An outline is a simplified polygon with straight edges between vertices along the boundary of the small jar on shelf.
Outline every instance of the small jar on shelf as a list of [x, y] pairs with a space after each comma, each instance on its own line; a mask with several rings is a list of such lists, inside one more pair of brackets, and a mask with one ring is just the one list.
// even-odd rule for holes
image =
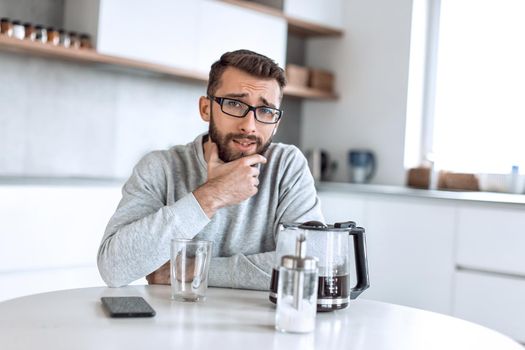
[[16, 20], [12, 22], [13, 34], [12, 36], [18, 39], [24, 39], [25, 35], [25, 30], [24, 26], [20, 21]]
[[60, 38], [58, 30], [57, 30], [53, 27], [48, 27], [47, 30], [47, 41], [48, 43], [53, 45], [56, 46], [59, 44]]
[[87, 34], [82, 34], [80, 37], [81, 44], [81, 48], [84, 49], [90, 49], [92, 48], [91, 39], [89, 35]]
[[3, 36], [4, 35], [11, 37], [13, 34], [13, 25], [9, 18], [8, 18], [5, 17], [0, 19], [0, 32]]
[[71, 43], [70, 37], [69, 33], [64, 30], [65, 29], [60, 29], [59, 32], [59, 45], [66, 48], [69, 48]]
[[35, 28], [35, 41], [42, 43], [46, 43], [47, 41], [47, 30], [41, 25], [36, 25]]
[[80, 49], [81, 43], [80, 38], [76, 32], [72, 31], [70, 33], [69, 31], [70, 43], [70, 47], [74, 49]]
[[24, 23], [25, 33], [25, 38], [26, 40], [35, 41], [36, 37], [36, 33], [35, 28], [32, 23], [26, 22], [28, 23]]

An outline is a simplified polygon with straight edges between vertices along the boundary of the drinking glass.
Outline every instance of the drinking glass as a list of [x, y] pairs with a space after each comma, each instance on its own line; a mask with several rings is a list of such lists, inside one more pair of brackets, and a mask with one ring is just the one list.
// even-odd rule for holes
[[208, 283], [208, 274], [210, 262], [212, 255], [212, 246], [213, 242], [205, 240], [175, 239], [171, 243], [171, 271], [170, 275], [171, 281], [171, 289], [172, 299], [179, 301], [195, 302], [205, 300], [205, 296]]

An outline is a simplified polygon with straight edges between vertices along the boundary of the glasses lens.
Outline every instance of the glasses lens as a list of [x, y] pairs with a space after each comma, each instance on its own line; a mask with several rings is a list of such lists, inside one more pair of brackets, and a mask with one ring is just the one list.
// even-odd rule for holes
[[249, 109], [248, 105], [245, 104], [241, 102], [234, 100], [226, 98], [222, 100], [222, 111], [226, 113], [234, 116], [243, 117], [248, 109]]
[[268, 107], [260, 107], [256, 109], [256, 115], [258, 120], [265, 123], [274, 123], [278, 121], [280, 117], [280, 110], [275, 109]]

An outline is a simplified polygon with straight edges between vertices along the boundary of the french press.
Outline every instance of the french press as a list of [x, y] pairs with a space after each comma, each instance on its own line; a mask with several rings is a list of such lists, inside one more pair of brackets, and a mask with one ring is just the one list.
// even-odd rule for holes
[[[297, 238], [303, 234], [306, 238], [308, 254], [318, 259], [319, 276], [318, 280], [317, 311], [330, 311], [347, 308], [349, 301], [356, 298], [369, 287], [369, 278], [366, 247], [365, 229], [357, 226], [353, 221], [344, 222], [327, 225], [317, 221], [311, 221], [304, 223], [281, 224], [277, 239], [276, 256], [276, 262], [273, 270], [269, 298], [275, 304], [277, 300], [277, 291], [279, 276], [279, 265], [283, 256], [293, 254]], [[354, 254], [356, 273], [356, 283], [354, 287], [350, 288], [350, 237], [353, 237]]]

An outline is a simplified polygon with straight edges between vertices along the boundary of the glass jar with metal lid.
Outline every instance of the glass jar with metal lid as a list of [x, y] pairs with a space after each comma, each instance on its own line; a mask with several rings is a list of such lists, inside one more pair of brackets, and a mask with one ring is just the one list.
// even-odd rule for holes
[[318, 273], [317, 262], [317, 258], [306, 256], [306, 239], [304, 235], [300, 235], [297, 239], [296, 244], [296, 251], [295, 255], [286, 255], [282, 257], [279, 273], [276, 316], [276, 329], [283, 332], [302, 333], [312, 332], [315, 328], [315, 321], [317, 306]]

